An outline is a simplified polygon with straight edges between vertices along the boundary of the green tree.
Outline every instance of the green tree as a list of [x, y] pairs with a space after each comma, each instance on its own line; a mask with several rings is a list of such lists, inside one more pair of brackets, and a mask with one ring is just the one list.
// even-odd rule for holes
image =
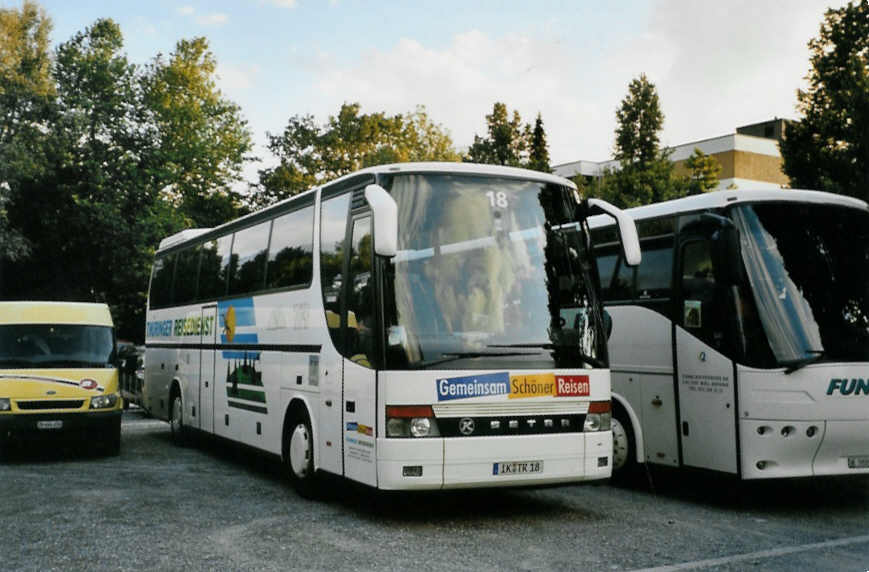
[[686, 160], [685, 165], [689, 171], [685, 183], [688, 195], [702, 194], [716, 187], [718, 183], [719, 176], [721, 172], [721, 166], [717, 159], [702, 152], [699, 148], [695, 148], [691, 156]]
[[279, 165], [260, 171], [260, 180], [253, 193], [253, 204], [264, 206], [296, 194], [323, 182], [339, 177], [365, 167], [395, 162], [420, 161], [457, 161], [461, 158], [454, 149], [450, 136], [441, 126], [432, 122], [422, 106], [411, 113], [389, 116], [382, 112], [365, 114], [358, 103], [344, 103], [336, 116], [330, 116], [325, 124], [319, 126], [312, 115], [291, 117], [281, 135], [268, 134], [268, 148], [279, 160]]
[[616, 113], [617, 125], [615, 132], [615, 157], [619, 162], [619, 167], [605, 172], [595, 191], [596, 195], [622, 208], [637, 206], [678, 198], [686, 194], [686, 180], [676, 175], [670, 157], [670, 151], [659, 149], [659, 134], [664, 120], [655, 86], [643, 75], [630, 82], [627, 96], [622, 101]]
[[793, 187], [823, 190], [869, 200], [869, 0], [859, 0], [837, 9], [828, 9], [820, 26], [820, 35], [809, 42], [811, 65], [807, 79], [809, 83], [808, 89], [797, 91], [797, 109], [803, 115], [802, 119], [789, 125], [781, 145], [784, 172], [789, 176]]
[[616, 132], [615, 157], [624, 166], [631, 165], [647, 166], [659, 159], [659, 132], [663, 126], [664, 117], [660, 107], [659, 100], [655, 86], [647, 78], [644, 73], [638, 78], [632, 80], [628, 87], [628, 94], [622, 101], [616, 113], [617, 125]]
[[200, 37], [189, 40], [180, 40], [168, 58], [159, 55], [148, 65], [142, 78], [143, 102], [153, 124], [155, 142], [147, 167], [154, 176], [154, 184], [168, 192], [168, 196], [194, 226], [216, 226], [240, 214], [241, 198], [231, 187], [241, 179], [241, 171], [252, 145], [250, 132], [238, 106], [224, 97], [215, 84], [216, 61], [205, 38]]
[[482, 137], [475, 135], [474, 142], [469, 149], [465, 160], [475, 163], [512, 166], [518, 167], [525, 166], [528, 160], [529, 143], [531, 130], [527, 124], [523, 124], [519, 113], [515, 109], [510, 119], [506, 104], [497, 101], [493, 106], [493, 112], [486, 117], [488, 136]]
[[[25, 1], [20, 10], [0, 8], [0, 279], [1, 281], [3, 260], [16, 260], [28, 254], [30, 245], [22, 233], [10, 222], [7, 211], [8, 204], [21, 194], [24, 187], [44, 169], [44, 125], [50, 121], [55, 88], [51, 76], [51, 58], [49, 44], [51, 21], [34, 2]], [[4, 290], [0, 281], [0, 291]]]
[[541, 114], [538, 112], [534, 127], [531, 133], [529, 160], [527, 166], [530, 169], [550, 173], [552, 170], [550, 164], [550, 160], [547, 142]]

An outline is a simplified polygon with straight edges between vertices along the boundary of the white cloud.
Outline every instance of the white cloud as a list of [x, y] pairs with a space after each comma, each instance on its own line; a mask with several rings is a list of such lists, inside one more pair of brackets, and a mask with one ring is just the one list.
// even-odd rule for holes
[[605, 160], [612, 152], [615, 109], [626, 93], [629, 81], [644, 72], [656, 84], [666, 118], [661, 142], [674, 145], [733, 132], [737, 126], [776, 117], [795, 117], [795, 93], [808, 69], [807, 41], [816, 34], [826, 6], [811, 0], [794, 0], [786, 3], [758, 0], [736, 0], [730, 2], [658, 0], [642, 33], [614, 44], [623, 48], [604, 54], [592, 45], [578, 50], [560, 42], [556, 34], [492, 36], [473, 30], [455, 36], [443, 49], [432, 49], [413, 39], [401, 38], [388, 51], [372, 50], [361, 54], [356, 61], [341, 65], [327, 54], [318, 54], [306, 63], [315, 71], [319, 101], [311, 111], [320, 118], [335, 113], [342, 102], [360, 101], [364, 111], [404, 112], [425, 104], [431, 118], [450, 130], [456, 145], [466, 147], [485, 130], [485, 118], [495, 101], [504, 101], [510, 110], [516, 109], [528, 123], [541, 111], [554, 164], [580, 159]]
[[228, 22], [228, 15], [224, 13], [214, 12], [206, 15], [198, 16], [196, 19], [197, 23], [204, 26], [221, 26]]
[[286, 8], [294, 8], [297, 4], [296, 0], [270, 0], [270, 3], [276, 6]]
[[238, 65], [219, 62], [216, 73], [220, 88], [225, 91], [245, 90], [254, 87], [256, 78], [262, 68], [257, 64], [242, 64]]
[[568, 160], [578, 152], [592, 153], [595, 145], [584, 145], [582, 132], [595, 125], [600, 130], [599, 109], [590, 94], [594, 92], [568, 70], [575, 70], [576, 63], [555, 40], [539, 40], [518, 34], [492, 39], [479, 31], [473, 30], [454, 37], [452, 43], [441, 51], [430, 49], [413, 40], [401, 38], [390, 52], [371, 51], [363, 55], [361, 60], [348, 67], [335, 66], [327, 56], [319, 55], [317, 64], [320, 70], [317, 86], [323, 96], [318, 115], [334, 114], [343, 101], [360, 101], [365, 111], [385, 111], [392, 113], [411, 111], [417, 103], [425, 105], [431, 118], [450, 130], [456, 145], [466, 147], [472, 143], [474, 134], [484, 134], [485, 115], [491, 112], [494, 102], [503, 100], [511, 111], [518, 110], [525, 121], [530, 122], [541, 112], [546, 126], [551, 150], [559, 150], [558, 160]]
[[187, 5], [176, 8], [176, 12], [180, 15], [185, 16], [189, 16], [193, 14], [195, 10], [193, 6]]

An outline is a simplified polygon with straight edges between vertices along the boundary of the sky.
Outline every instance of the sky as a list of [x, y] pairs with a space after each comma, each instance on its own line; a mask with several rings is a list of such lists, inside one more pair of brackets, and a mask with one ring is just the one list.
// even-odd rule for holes
[[[52, 43], [62, 43], [100, 18], [110, 17], [121, 25], [129, 61], [143, 65], [159, 53], [170, 54], [178, 40], [205, 36], [218, 62], [218, 85], [225, 96], [239, 105], [252, 131], [259, 160], [245, 168], [245, 177], [254, 183], [258, 169], [276, 162], [265, 147], [266, 133], [280, 134], [291, 116], [311, 114], [322, 123], [345, 102], [360, 102], [363, 112], [404, 113], [423, 105], [432, 121], [447, 129], [458, 149], [467, 149], [476, 134], [486, 135], [485, 116], [499, 100], [531, 124], [540, 112], [545, 126], [552, 165], [579, 160], [602, 161], [612, 157], [616, 109], [626, 94], [629, 82], [643, 73], [656, 85], [665, 119], [661, 139], [662, 145], [677, 145], [735, 132], [736, 127], [777, 117], [797, 118], [796, 95], [809, 69], [807, 41], [816, 36], [826, 8], [842, 6], [839, 0], [639, 0], [432, 1], [292, 0], [147, 0], [41, 0], [54, 24]], [[19, 7], [20, 1], [0, 0], [0, 7]]]

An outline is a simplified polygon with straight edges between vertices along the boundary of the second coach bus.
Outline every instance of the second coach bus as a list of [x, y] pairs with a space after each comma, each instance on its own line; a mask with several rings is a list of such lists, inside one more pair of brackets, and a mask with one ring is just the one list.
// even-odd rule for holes
[[610, 221], [594, 216], [592, 223], [603, 296], [614, 325], [609, 343], [613, 389], [614, 473], [623, 472], [640, 462], [714, 470], [747, 479], [869, 473], [869, 210], [863, 201], [820, 192], [785, 190], [716, 192], [627, 210], [637, 223], [643, 258], [637, 269], [624, 266]]
[[611, 474], [610, 392], [605, 321], [595, 284], [586, 217], [593, 210], [609, 212], [621, 222], [628, 260], [636, 264], [640, 252], [633, 221], [608, 204], [593, 199], [580, 202], [573, 183], [551, 175], [519, 169], [448, 163], [386, 165], [361, 171], [214, 229], [186, 231], [162, 241], [153, 267], [147, 317], [144, 405], [153, 415], [169, 421], [175, 436], [194, 428], [280, 456], [293, 483], [304, 495], [315, 491], [316, 473], [328, 472], [383, 489], [421, 489], [559, 483], [606, 478]]

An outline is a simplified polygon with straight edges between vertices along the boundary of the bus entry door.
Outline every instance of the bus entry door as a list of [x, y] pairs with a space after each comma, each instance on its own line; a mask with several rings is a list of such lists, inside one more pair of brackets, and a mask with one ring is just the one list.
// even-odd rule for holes
[[199, 428], [209, 433], [214, 433], [214, 401], [215, 379], [215, 346], [217, 323], [217, 305], [203, 307], [201, 313], [200, 344], [199, 404]]
[[377, 486], [376, 445], [376, 372], [373, 368], [375, 361], [375, 307], [371, 215], [355, 216], [352, 222], [351, 246], [348, 268], [345, 340], [343, 419], [344, 441], [344, 468], [346, 477], [373, 486]]
[[732, 473], [737, 473], [734, 364], [726, 354], [726, 297], [717, 283], [713, 270], [708, 239], [686, 241], [681, 248], [681, 281], [679, 314], [675, 328], [680, 424], [680, 430], [683, 465]]

